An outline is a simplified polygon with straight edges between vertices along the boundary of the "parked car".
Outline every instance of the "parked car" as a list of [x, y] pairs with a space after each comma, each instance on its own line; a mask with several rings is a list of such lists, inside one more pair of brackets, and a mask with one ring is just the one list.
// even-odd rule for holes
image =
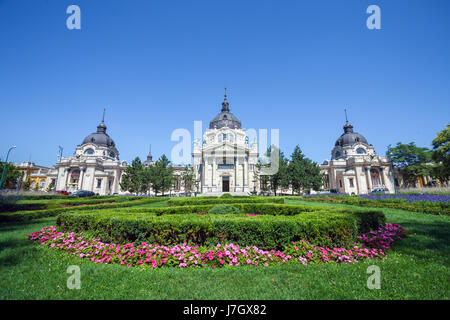
[[368, 193], [371, 194], [382, 194], [389, 193], [389, 190], [386, 188], [375, 188], [370, 192]]
[[57, 189], [56, 194], [63, 195], [69, 195], [69, 193], [67, 191], [63, 190], [58, 190]]
[[72, 195], [80, 197], [87, 197], [94, 196], [95, 194], [95, 193], [91, 191], [79, 190], [72, 193]]

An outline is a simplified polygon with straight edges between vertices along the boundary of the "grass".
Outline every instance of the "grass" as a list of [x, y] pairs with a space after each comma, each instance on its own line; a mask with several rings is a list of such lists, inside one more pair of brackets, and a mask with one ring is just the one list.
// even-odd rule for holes
[[[49, 225], [55, 225], [56, 217], [28, 221], [4, 223], [0, 228], [0, 299], [449, 299], [449, 261], [450, 217], [407, 212], [402, 210], [377, 208], [384, 212], [389, 222], [399, 223], [409, 231], [409, 237], [394, 244], [386, 259], [381, 261], [371, 260], [362, 263], [333, 265], [318, 264], [305, 266], [294, 264], [273, 266], [268, 268], [260, 267], [228, 267], [217, 269], [186, 269], [166, 268], [151, 270], [140, 268], [129, 268], [118, 265], [108, 265], [96, 264], [38, 245], [26, 239], [25, 235]], [[366, 269], [374, 263], [381, 268], [381, 290], [369, 290], [366, 286], [367, 276]], [[81, 269], [81, 290], [71, 290], [66, 287], [66, 282], [69, 275], [66, 271], [69, 265], [79, 265]], [[288, 203], [315, 205], [314, 203], [288, 199]], [[153, 203], [145, 206], [162, 206], [162, 203]], [[339, 204], [326, 204], [330, 206], [346, 207]]]

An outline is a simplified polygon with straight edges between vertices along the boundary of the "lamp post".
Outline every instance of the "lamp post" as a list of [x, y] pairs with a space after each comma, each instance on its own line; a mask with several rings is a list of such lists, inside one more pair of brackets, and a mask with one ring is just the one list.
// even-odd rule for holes
[[389, 160], [390, 165], [391, 173], [392, 178], [391, 179], [394, 186], [394, 191], [396, 195], [398, 192], [397, 187], [395, 182], [394, 169], [392, 162], [392, 161], [389, 154], [387, 152], [387, 156]]
[[60, 170], [61, 158], [62, 160], [63, 147], [59, 146], [59, 152], [58, 157], [59, 159], [58, 164], [59, 162], [57, 175], [55, 181], [54, 191], [56, 194], [57, 184]]
[[9, 154], [11, 150], [16, 148], [16, 146], [12, 146], [8, 151], [6, 158], [6, 162], [5, 160], [4, 164], [1, 177], [0, 180], [0, 188], [1, 190], [2, 186], [4, 175], [5, 173], [8, 160]]

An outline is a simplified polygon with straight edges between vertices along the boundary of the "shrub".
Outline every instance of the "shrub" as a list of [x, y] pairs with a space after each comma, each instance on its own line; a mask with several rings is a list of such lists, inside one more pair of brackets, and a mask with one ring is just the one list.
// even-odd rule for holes
[[197, 205], [216, 204], [252, 203], [277, 203], [282, 204], [284, 203], [284, 199], [280, 197], [245, 197], [237, 198], [239, 197], [223, 198], [218, 198], [203, 197], [199, 198], [177, 199], [170, 199], [167, 205], [172, 206]]
[[223, 195], [219, 198], [232, 198], [232, 195], [228, 193], [226, 193], [222, 194]]
[[128, 201], [122, 200], [118, 202], [106, 203], [99, 204], [93, 203], [89, 203], [85, 205], [76, 206], [60, 207], [41, 210], [29, 210], [12, 212], [0, 213], [0, 222], [9, 221], [20, 221], [36, 219], [42, 218], [44, 217], [55, 216], [63, 212], [85, 211], [116, 208], [120, 208], [145, 204], [162, 201], [166, 199], [158, 198], [143, 198], [143, 199], [132, 201]]
[[106, 242], [124, 243], [129, 242], [146, 242], [167, 245], [186, 243], [202, 245], [210, 245], [219, 243], [230, 242], [242, 245], [255, 245], [261, 248], [281, 248], [294, 241], [305, 240], [321, 246], [338, 247], [350, 245], [356, 240], [356, 236], [364, 231], [369, 226], [379, 227], [384, 219], [383, 213], [375, 212], [306, 212], [295, 215], [270, 215], [248, 216], [244, 214], [210, 214], [206, 215], [184, 214], [158, 215], [154, 212], [134, 212], [102, 210], [104, 211], [80, 213], [75, 212], [59, 214], [57, 224], [62, 230], [74, 232], [85, 232]]
[[237, 214], [242, 213], [237, 208], [231, 205], [221, 204], [222, 205], [217, 205], [211, 208], [208, 212], [210, 214]]

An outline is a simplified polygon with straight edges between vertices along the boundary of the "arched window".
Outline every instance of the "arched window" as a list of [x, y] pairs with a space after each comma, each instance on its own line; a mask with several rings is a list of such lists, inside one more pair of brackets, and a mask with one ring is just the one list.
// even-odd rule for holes
[[336, 151], [335, 154], [335, 158], [337, 158], [341, 157], [341, 153], [338, 151]]
[[356, 150], [357, 154], [366, 154], [366, 153], [365, 149], [361, 148], [359, 148]]
[[112, 151], [110, 151], [109, 156], [113, 158], [117, 157], [116, 156], [114, 152]]
[[90, 155], [94, 154], [94, 150], [91, 148], [89, 148], [85, 150], [84, 153], [85, 154]]

